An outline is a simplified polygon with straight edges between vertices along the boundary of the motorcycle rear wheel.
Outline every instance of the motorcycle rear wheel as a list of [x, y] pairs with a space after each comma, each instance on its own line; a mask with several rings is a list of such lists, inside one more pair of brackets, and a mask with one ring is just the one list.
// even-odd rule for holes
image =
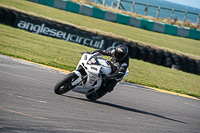
[[107, 94], [107, 92], [102, 86], [101, 88], [94, 92], [88, 95], [86, 95], [86, 98], [90, 100], [94, 101], [102, 97], [106, 94]]
[[57, 83], [54, 88], [54, 92], [57, 94], [61, 95], [73, 89], [75, 87], [70, 84], [78, 78], [78, 77], [75, 73], [71, 73], [69, 74], [68, 74], [65, 76], [59, 81]]

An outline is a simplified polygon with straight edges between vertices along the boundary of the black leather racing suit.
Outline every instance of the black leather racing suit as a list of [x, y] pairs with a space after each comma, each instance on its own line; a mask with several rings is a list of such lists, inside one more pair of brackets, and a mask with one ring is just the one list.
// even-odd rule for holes
[[123, 60], [119, 61], [114, 55], [114, 50], [95, 50], [97, 51], [93, 51], [92, 53], [99, 52], [103, 55], [111, 56], [111, 61], [109, 61], [110, 66], [111, 64], [112, 71], [110, 75], [109, 76], [109, 80], [107, 84], [106, 85], [107, 91], [110, 92], [111, 92], [116, 85], [121, 79], [122, 81], [123, 76], [124, 76], [129, 65], [129, 56], [127, 55]]

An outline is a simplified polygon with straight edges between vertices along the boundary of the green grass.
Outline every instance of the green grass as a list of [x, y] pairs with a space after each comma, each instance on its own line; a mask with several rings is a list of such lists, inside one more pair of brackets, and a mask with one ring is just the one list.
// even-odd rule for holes
[[24, 0], [2, 0], [4, 1], [0, 1], [2, 4], [15, 7], [23, 10], [33, 12], [37, 14], [42, 15], [60, 20], [71, 23], [76, 25], [90, 28], [113, 33], [122, 36], [127, 37], [131, 39], [140, 41], [157, 46], [179, 51], [195, 55], [197, 55], [200, 60], [200, 41], [187, 38], [180, 37], [163, 34], [158, 33], [141, 29], [125, 25], [115, 23], [98, 19], [81, 15], [65, 11], [60, 10], [46, 6], [31, 2]]
[[10, 55], [16, 57], [21, 58], [40, 63], [63, 68], [71, 70], [75, 70], [75, 66], [79, 60], [80, 54], [79, 56], [79, 52], [87, 51], [88, 50], [93, 50], [90, 48], [86, 47], [82, 47], [82, 46], [78, 44], [66, 43], [66, 41], [56, 40], [58, 39], [53, 39], [49, 37], [44, 37], [44, 36], [27, 33], [26, 32], [22, 30], [16, 29], [2, 25], [1, 24], [0, 29], [1, 33], [0, 50], [2, 54]]
[[[3, 54], [32, 61], [35, 62], [52, 66], [66, 69], [71, 71], [75, 69], [77, 64], [80, 59], [81, 55], [79, 55], [79, 52], [90, 51], [94, 50], [94, 49], [78, 44], [73, 43], [64, 41], [65, 40], [53, 39], [53, 38], [30, 33], [26, 31], [14, 28], [0, 24], [0, 54]], [[200, 76], [170, 69], [165, 67], [154, 65], [149, 63], [134, 59], [130, 59], [130, 65], [129, 67], [130, 73], [125, 79], [125, 81], [158, 88], [173, 91], [190, 95], [200, 97], [200, 86], [199, 82], [200, 80]]]

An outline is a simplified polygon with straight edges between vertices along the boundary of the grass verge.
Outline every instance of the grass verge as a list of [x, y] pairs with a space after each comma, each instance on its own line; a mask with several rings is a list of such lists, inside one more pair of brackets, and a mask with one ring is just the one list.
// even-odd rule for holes
[[[0, 54], [8, 55], [14, 57], [20, 58], [31, 61], [43, 64], [60, 68], [66, 69], [71, 71], [75, 69], [77, 64], [80, 59], [81, 55], [78, 54], [79, 52], [90, 51], [95, 49], [62, 40], [56, 39], [35, 34], [22, 30], [14, 28], [0, 24]], [[195, 96], [200, 98], [200, 86], [199, 82], [200, 80], [200, 76], [170, 69], [165, 67], [159, 66], [138, 60], [130, 59], [130, 67], [129, 65], [130, 74], [123, 80], [125, 81], [147, 86], [154, 87], [158, 88]]]
[[46, 16], [55, 19], [62, 20], [62, 21], [71, 23], [76, 25], [85, 27], [93, 29], [97, 29], [103, 31], [108, 32], [135, 40], [161, 47], [183, 52], [198, 56], [198, 59], [200, 59], [200, 49], [199, 44], [200, 46], [200, 41], [181, 37], [162, 34], [137, 28], [131, 26], [125, 25], [120, 24], [102, 20], [86, 16], [65, 11], [42, 5], [25, 0], [19, 0], [21, 1], [13, 0], [4, 0], [0, 2], [0, 3], [8, 6], [15, 7], [19, 9], [36, 13], [36, 14]]

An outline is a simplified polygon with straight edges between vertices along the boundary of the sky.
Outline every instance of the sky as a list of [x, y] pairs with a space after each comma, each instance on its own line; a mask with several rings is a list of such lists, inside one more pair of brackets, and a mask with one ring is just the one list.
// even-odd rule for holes
[[198, 8], [200, 9], [200, 0], [164, 0], [167, 1], [175, 3], [189, 6], [193, 7]]

